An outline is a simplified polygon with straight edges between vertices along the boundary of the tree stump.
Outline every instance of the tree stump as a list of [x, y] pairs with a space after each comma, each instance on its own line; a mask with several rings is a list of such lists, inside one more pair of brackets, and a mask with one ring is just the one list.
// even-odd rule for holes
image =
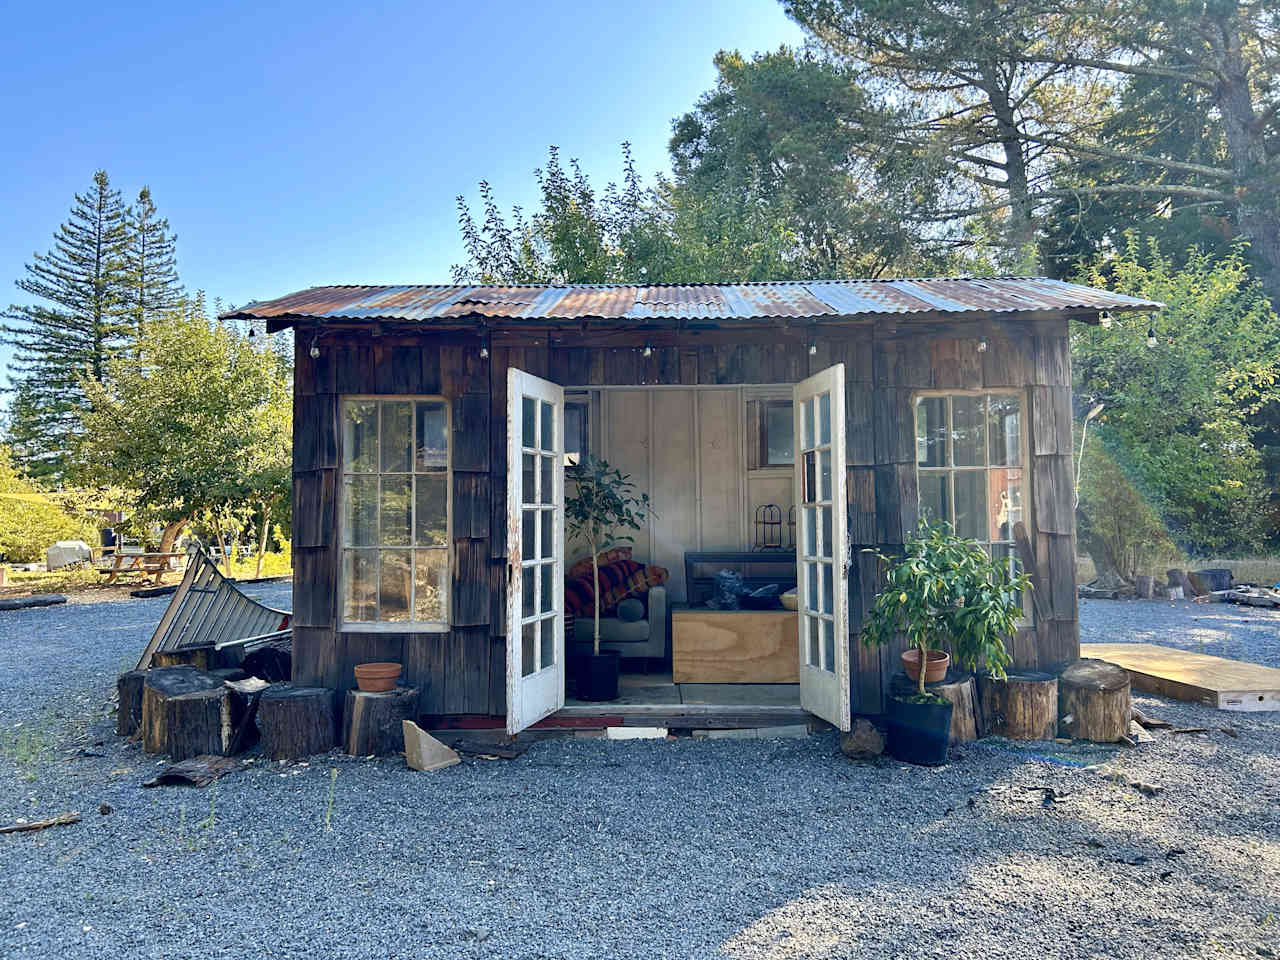
[[[180, 711], [170, 717], [166, 705], [169, 700], [211, 690], [222, 691], [222, 682], [191, 666], [157, 667], [146, 672], [143, 685], [140, 727], [144, 751], [151, 753], [170, 753], [171, 723], [185, 723], [188, 717]], [[186, 710], [192, 711], [190, 721], [196, 723], [204, 722], [203, 705], [187, 704]]]
[[[979, 734], [979, 706], [976, 685], [972, 676], [950, 668], [945, 678], [938, 683], [926, 684], [926, 691], [949, 700], [954, 705], [950, 730], [950, 743], [977, 741]], [[891, 691], [896, 694], [909, 694], [918, 691], [917, 684], [904, 674], [896, 674], [891, 684]]]
[[331, 750], [338, 742], [335, 702], [335, 692], [326, 688], [295, 687], [281, 683], [263, 691], [258, 702], [257, 721], [264, 753], [271, 759], [296, 759]]
[[1168, 580], [1169, 587], [1180, 587], [1183, 591], [1184, 598], [1190, 599], [1198, 595], [1196, 590], [1185, 571], [1177, 568], [1171, 568], [1166, 571]]
[[117, 735], [124, 737], [132, 737], [139, 731], [142, 721], [142, 706], [144, 682], [147, 670], [131, 670], [119, 676], [117, 682]]
[[221, 685], [217, 688], [166, 698], [163, 704], [167, 743], [167, 752], [175, 762], [202, 755], [226, 755], [230, 750], [234, 729], [229, 691]]
[[347, 692], [345, 700], [341, 744], [346, 753], [357, 756], [401, 754], [404, 748], [403, 721], [416, 718], [418, 703], [418, 690], [400, 687], [394, 690], [383, 692], [367, 692], [354, 689]]
[[156, 667], [192, 666], [203, 671], [209, 671], [211, 647], [200, 647], [168, 651], [156, 651], [152, 657], [151, 666]]
[[1096, 659], [1081, 659], [1066, 668], [1060, 678], [1059, 709], [1064, 733], [1074, 738], [1100, 742], [1116, 742], [1128, 735], [1131, 711], [1129, 674], [1122, 667]]
[[1048, 740], [1057, 737], [1058, 717], [1058, 679], [1051, 674], [1028, 671], [1010, 671], [1006, 680], [998, 680], [985, 676], [978, 676], [980, 699], [979, 713], [982, 736], [1001, 736], [1015, 740]]
[[1152, 599], [1154, 595], [1155, 586], [1153, 577], [1146, 575], [1138, 575], [1135, 580], [1135, 590], [1138, 597], [1145, 599]]

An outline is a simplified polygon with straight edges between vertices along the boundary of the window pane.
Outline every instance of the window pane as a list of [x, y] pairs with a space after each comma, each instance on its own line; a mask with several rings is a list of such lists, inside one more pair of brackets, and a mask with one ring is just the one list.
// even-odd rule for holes
[[810, 665], [817, 666], [820, 662], [819, 639], [819, 620], [815, 617], [806, 617], [808, 624], [808, 656], [807, 661]]
[[834, 612], [833, 601], [834, 603], [833, 565], [829, 564], [823, 564], [822, 613], [831, 614]]
[[814, 406], [814, 400], [811, 398], [804, 402], [803, 409], [804, 420], [803, 435], [803, 447], [811, 450], [814, 446], [815, 426], [814, 421], [815, 417]]
[[991, 512], [991, 535], [992, 540], [1013, 541], [1013, 528], [1016, 523], [1023, 520], [1023, 500], [1021, 471], [1017, 469], [1001, 469], [989, 471], [989, 500]]
[[540, 403], [541, 425], [540, 446], [543, 451], [555, 451], [555, 439], [553, 421], [554, 410], [553, 405], [544, 401]]
[[380, 545], [410, 545], [411, 515], [411, 503], [410, 499], [411, 481], [410, 477], [388, 477], [384, 476], [381, 481], [380, 524]]
[[420, 545], [447, 545], [447, 474], [442, 472], [419, 475], [414, 479], [415, 493], [415, 544]]
[[554, 456], [542, 456], [541, 461], [541, 474], [540, 496], [542, 504], [549, 504], [553, 503], [554, 487], [553, 471], [554, 467]]
[[541, 558], [551, 558], [554, 552], [553, 548], [554, 538], [554, 511], [548, 510], [540, 511], [542, 533], [541, 540]]
[[1015, 546], [997, 544], [992, 546], [991, 551], [993, 558], [1000, 560], [1004, 568], [1012, 578], [1021, 572], [1021, 559]]
[[447, 550], [417, 550], [416, 554], [414, 608], [414, 620], [421, 622], [445, 622], [447, 618]]
[[344, 469], [349, 472], [375, 472], [377, 468], [377, 405], [375, 401], [349, 401], [345, 405], [343, 436]]
[[344, 544], [348, 546], [375, 546], [377, 542], [376, 519], [377, 515], [378, 477], [374, 475], [361, 476], [348, 476], [344, 478]]
[[832, 496], [832, 463], [831, 450], [827, 449], [821, 451], [819, 456], [820, 464], [820, 484], [819, 491], [821, 500], [830, 500]]
[[826, 558], [831, 558], [833, 554], [833, 507], [825, 506], [818, 509], [821, 518], [822, 538], [821, 544], [822, 550], [821, 555]]
[[541, 643], [539, 664], [540, 668], [545, 668], [553, 665], [555, 661], [555, 630], [556, 618], [552, 617], [541, 621]]
[[805, 540], [805, 555], [815, 557], [818, 553], [817, 512], [815, 507], [804, 507]]
[[946, 397], [926, 397], [919, 399], [916, 410], [916, 430], [917, 462], [919, 466], [932, 467], [940, 467], [946, 465]]
[[982, 398], [974, 396], [954, 396], [952, 400], [953, 444], [954, 466], [981, 466], [985, 464], [985, 452], [986, 440]]
[[1020, 401], [1016, 395], [993, 395], [988, 397], [988, 419], [990, 462], [991, 466], [1016, 466], [1020, 464]]
[[822, 620], [823, 640], [823, 669], [829, 672], [834, 672], [835, 668], [834, 657], [834, 623], [830, 620]]
[[825, 392], [818, 396], [818, 443], [828, 445], [831, 441], [831, 395]]
[[985, 471], [956, 471], [955, 476], [955, 520], [956, 534], [962, 537], [984, 541], [988, 538], [988, 523], [986, 509]]
[[524, 396], [522, 400], [522, 430], [521, 445], [526, 448], [536, 448], [536, 408], [537, 402], [535, 398]]
[[523, 503], [532, 504], [537, 502], [535, 486], [535, 461], [537, 457], [532, 454], [522, 454], [522, 488], [521, 497]]
[[522, 569], [522, 617], [528, 618], [534, 616], [538, 613], [537, 607], [536, 580], [535, 581], [536, 567], [530, 566]]
[[769, 465], [791, 465], [794, 461], [794, 422], [793, 409], [791, 403], [778, 403], [770, 402], [765, 405], [766, 453], [765, 463]]
[[819, 604], [819, 594], [821, 575], [821, 564], [815, 562], [808, 564], [808, 572], [807, 576], [808, 584], [808, 609], [812, 611], [816, 611], [820, 609]]
[[380, 574], [379, 621], [399, 622], [408, 621], [410, 610], [411, 555], [409, 550], [382, 550], [380, 554]]
[[447, 417], [444, 402], [425, 401], [416, 403], [416, 440], [415, 469], [421, 471], [431, 468], [447, 468], [448, 435], [447, 430]]
[[522, 649], [522, 676], [532, 675], [536, 670], [536, 653], [537, 621], [523, 624], [521, 641]]
[[408, 472], [410, 468], [410, 451], [412, 440], [412, 411], [410, 402], [383, 402], [381, 414], [381, 471], [386, 472]]
[[811, 451], [804, 454], [804, 478], [803, 501], [807, 503], [813, 503], [819, 499], [816, 487], [817, 476], [816, 459], [816, 453]]
[[522, 560], [528, 560], [537, 559], [538, 541], [536, 532], [537, 512], [533, 510], [522, 510], [521, 544], [520, 551]]
[[344, 619], [348, 621], [374, 621], [377, 617], [377, 550], [349, 550], [344, 552]]
[[554, 588], [553, 580], [554, 564], [547, 563], [540, 566], [540, 612], [544, 613], [552, 611], [555, 607], [553, 594]]
[[935, 521], [952, 521], [949, 485], [949, 474], [940, 472], [920, 472], [918, 479], [921, 514]]

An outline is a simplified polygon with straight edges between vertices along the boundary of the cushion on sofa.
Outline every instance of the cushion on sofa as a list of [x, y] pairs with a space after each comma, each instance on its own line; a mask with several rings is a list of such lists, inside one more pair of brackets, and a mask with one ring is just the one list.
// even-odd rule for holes
[[645, 606], [643, 600], [633, 596], [620, 601], [617, 606], [616, 613], [617, 618], [625, 622], [637, 622], [645, 617]]

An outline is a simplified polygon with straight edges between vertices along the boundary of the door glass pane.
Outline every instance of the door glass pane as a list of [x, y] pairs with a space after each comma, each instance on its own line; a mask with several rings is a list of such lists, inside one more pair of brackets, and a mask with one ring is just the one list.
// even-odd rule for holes
[[985, 490], [985, 471], [973, 471], [957, 471], [954, 476], [955, 488], [955, 525], [957, 535], [966, 538], [980, 540], [987, 540], [988, 525]]
[[537, 559], [538, 543], [536, 532], [537, 511], [525, 509], [522, 513], [521, 542], [521, 560], [527, 560]]
[[819, 610], [819, 593], [821, 578], [821, 563], [813, 562], [808, 565], [807, 581], [808, 585], [808, 610], [815, 611]]
[[545, 563], [540, 566], [540, 602], [539, 611], [545, 613], [551, 611], [555, 608], [553, 591], [554, 585], [553, 581], [554, 563]]
[[536, 481], [535, 474], [537, 456], [533, 454], [522, 454], [522, 482], [521, 493], [522, 503], [533, 504], [537, 502], [535, 486]]
[[1016, 395], [993, 395], [988, 397], [988, 424], [990, 464], [994, 466], [1016, 466], [1020, 464], [1020, 401]]
[[344, 469], [349, 472], [377, 472], [377, 401], [350, 401], [345, 404], [343, 432], [343, 451]]
[[382, 402], [380, 447], [381, 451], [381, 471], [386, 472], [408, 472], [410, 468], [410, 452], [412, 440], [412, 411], [410, 402]]
[[544, 456], [540, 458], [541, 466], [540, 498], [542, 503], [549, 504], [553, 503], [554, 487], [553, 469], [554, 465], [554, 456]]
[[522, 430], [521, 445], [526, 448], [535, 449], [537, 444], [536, 431], [537, 427], [536, 418], [536, 399], [526, 396], [521, 398], [522, 402]]
[[377, 550], [349, 550], [344, 552], [344, 619], [348, 621], [371, 621], [377, 618]]
[[380, 554], [380, 576], [379, 621], [408, 622], [410, 611], [411, 555], [409, 550], [382, 550]]
[[344, 478], [345, 499], [344, 522], [344, 544], [348, 546], [374, 546], [377, 542], [376, 521], [377, 511], [378, 479], [376, 475], [350, 476]]
[[823, 661], [822, 668], [830, 673], [835, 671], [834, 654], [834, 623], [830, 620], [822, 620], [823, 641], [822, 645]]
[[555, 661], [555, 633], [556, 617], [551, 617], [541, 621], [541, 633], [540, 668], [545, 668], [553, 665]]
[[766, 465], [790, 465], [794, 463], [794, 417], [791, 403], [770, 402], [765, 405], [766, 427]]
[[811, 451], [804, 454], [803, 471], [804, 487], [802, 493], [804, 503], [813, 503], [819, 499], [816, 488], [817, 480], [816, 454]]
[[807, 663], [816, 667], [820, 662], [819, 637], [818, 619], [815, 617], [804, 617], [808, 625], [808, 638]]
[[925, 467], [940, 467], [946, 465], [946, 397], [925, 397], [918, 401], [916, 409], [916, 431], [917, 465]]
[[815, 507], [805, 507], [804, 512], [805, 540], [805, 556], [818, 556], [818, 543], [817, 512]]
[[954, 465], [959, 466], [984, 466], [986, 450], [985, 421], [983, 411], [983, 402], [981, 397], [960, 395], [952, 398], [953, 437], [953, 447]]
[[832, 455], [830, 449], [824, 449], [819, 454], [820, 469], [819, 500], [830, 500], [832, 496]]
[[406, 546], [410, 544], [412, 503], [410, 498], [411, 486], [411, 478], [406, 477], [383, 477], [381, 483], [380, 520], [380, 544], [385, 545]]
[[821, 555], [825, 558], [831, 558], [833, 554], [833, 509], [830, 505], [818, 508], [821, 518], [822, 537], [821, 542]]
[[534, 617], [538, 612], [536, 606], [537, 601], [536, 588], [536, 566], [522, 568], [522, 617]]
[[921, 513], [932, 520], [951, 521], [948, 474], [941, 472], [921, 472], [918, 478]]
[[541, 556], [546, 559], [553, 556], [554, 525], [555, 513], [551, 510], [540, 511], [542, 533], [541, 538]]
[[990, 535], [992, 540], [1013, 541], [1013, 526], [1024, 519], [1023, 514], [1021, 471], [1017, 469], [990, 470], [989, 479], [991, 526]]
[[541, 423], [540, 446], [543, 451], [555, 451], [555, 439], [553, 425], [553, 419], [554, 409], [553, 405], [544, 401], [540, 405]]
[[822, 589], [822, 605], [821, 609], [824, 614], [831, 614], [834, 612], [833, 604], [834, 598], [833, 575], [833, 564], [824, 564], [822, 567], [823, 578]]
[[813, 398], [808, 398], [803, 405], [803, 449], [811, 449], [815, 446], [814, 442], [815, 430], [814, 420], [815, 416]]
[[565, 459], [566, 465], [580, 462], [582, 454], [588, 453], [588, 406], [585, 402], [565, 403], [564, 414], [564, 439]]
[[829, 393], [824, 392], [817, 397], [818, 409], [818, 444], [827, 444], [831, 443], [831, 399]]
[[414, 620], [421, 622], [442, 622], [446, 620], [446, 605], [445, 601], [447, 586], [445, 578], [447, 555], [446, 550], [417, 550], [414, 577], [415, 584], [414, 601]]
[[522, 651], [522, 676], [529, 676], [537, 670], [536, 662], [537, 621], [523, 624], [521, 637]]
[[415, 491], [415, 543], [420, 546], [427, 545], [445, 545], [447, 541], [447, 495], [446, 491], [447, 474], [443, 472], [436, 472], [417, 476], [414, 481]]
[[446, 408], [443, 402], [433, 401], [421, 401], [416, 404], [415, 455], [415, 469], [421, 471], [433, 468], [443, 468], [447, 466], [447, 449], [448, 445]]

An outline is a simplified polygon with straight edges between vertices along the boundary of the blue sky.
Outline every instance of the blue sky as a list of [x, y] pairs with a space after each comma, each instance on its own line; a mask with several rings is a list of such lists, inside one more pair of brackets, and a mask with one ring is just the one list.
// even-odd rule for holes
[[547, 0], [537, 3], [475, 1], [462, 3], [101, 4], [20, 4], [8, 9], [0, 72], [0, 209], [4, 210], [0, 241], [0, 303], [23, 297], [12, 285], [33, 251], [45, 251], [75, 192], [88, 190], [93, 170], [104, 167], [129, 200], [144, 183], [179, 236], [179, 264], [184, 284], [237, 304], [323, 283], [443, 282], [460, 256], [454, 198], [461, 193], [475, 201], [477, 180], [489, 179], [505, 207], [534, 200], [532, 170], [543, 163], [550, 143], [577, 158], [599, 186], [620, 173], [619, 143], [630, 139], [643, 174], [666, 168], [670, 122], [714, 82], [713, 56], [718, 49], [764, 50], [803, 39], [775, 0], [658, 0], [642, 3]]

